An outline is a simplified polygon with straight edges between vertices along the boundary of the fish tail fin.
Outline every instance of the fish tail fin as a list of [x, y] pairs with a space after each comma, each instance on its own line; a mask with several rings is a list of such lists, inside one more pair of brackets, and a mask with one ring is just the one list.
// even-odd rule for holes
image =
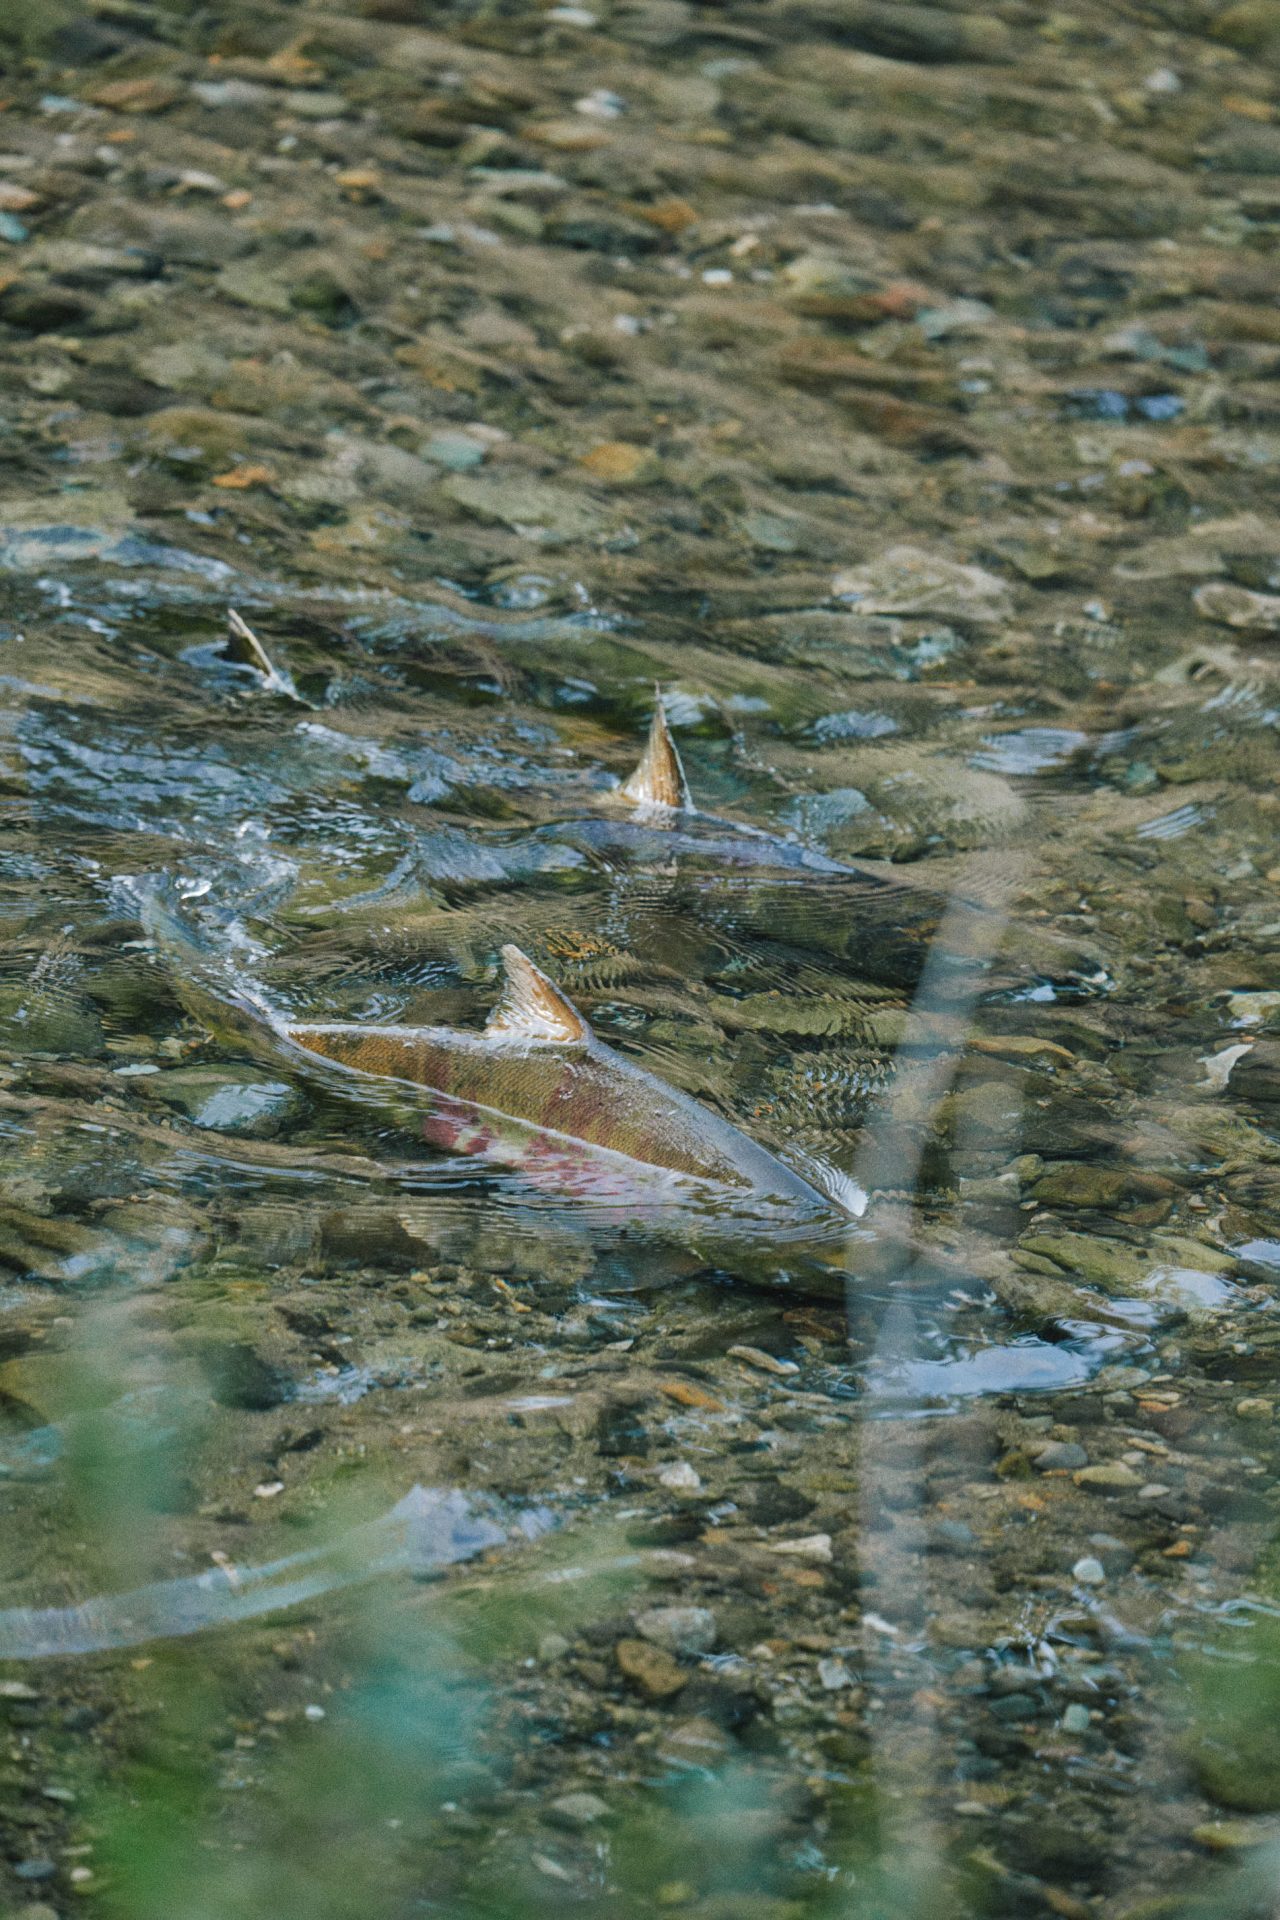
[[254, 669], [268, 679], [274, 677], [275, 669], [257, 635], [236, 609], [228, 607], [227, 612], [228, 633], [226, 647], [227, 657]]
[[238, 968], [229, 950], [219, 947], [191, 916], [174, 882], [165, 876], [149, 875], [123, 880], [119, 886], [138, 914], [145, 933], [169, 974], [177, 999], [186, 1011], [218, 1038], [230, 1038], [254, 1054], [277, 1057], [283, 1023], [258, 985]]
[[259, 674], [265, 690], [304, 704], [291, 676], [286, 670], [277, 668], [257, 635], [235, 608], [227, 607], [227, 635], [224, 651], [224, 658]]

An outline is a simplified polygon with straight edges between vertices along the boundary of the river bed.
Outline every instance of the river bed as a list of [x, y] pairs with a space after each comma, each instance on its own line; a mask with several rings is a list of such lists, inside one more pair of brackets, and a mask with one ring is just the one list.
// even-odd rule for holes
[[[1280, 621], [1277, 10], [1269, 1], [1046, 8], [809, 0], [181, 5], [0, 12], [0, 689], [0, 1539], [0, 1911], [17, 1919], [500, 1920], [544, 1912], [750, 1920], [1059, 1914], [1065, 1920], [1272, 1916], [1280, 1867], [1280, 1596], [1276, 1552], [1280, 1385]], [[813, 1247], [777, 1216], [712, 1217], [682, 1191], [568, 1183], [424, 1138], [415, 1101], [311, 1078], [252, 1029], [198, 1010], [145, 909], [151, 888], [177, 899], [234, 977], [286, 1020], [479, 1027], [499, 996], [502, 945], [524, 949], [612, 1046], [855, 1207]], [[698, 813], [637, 822], [620, 802], [660, 698]], [[229, 607], [251, 625], [274, 674], [226, 643]]]

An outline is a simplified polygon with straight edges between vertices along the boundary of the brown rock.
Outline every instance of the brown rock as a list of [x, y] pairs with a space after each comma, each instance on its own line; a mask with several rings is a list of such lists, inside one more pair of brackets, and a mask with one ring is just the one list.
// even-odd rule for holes
[[624, 1677], [650, 1700], [658, 1701], [672, 1697], [686, 1685], [688, 1676], [670, 1653], [641, 1639], [622, 1639], [616, 1645], [614, 1651], [617, 1664]]
[[668, 197], [647, 205], [629, 204], [627, 210], [666, 233], [677, 235], [696, 223], [698, 218], [696, 210], [686, 201], [677, 197]]
[[660, 1390], [665, 1396], [681, 1406], [716, 1412], [724, 1411], [724, 1403], [706, 1390], [689, 1381], [670, 1381], [661, 1384]]
[[655, 477], [659, 464], [651, 450], [626, 442], [609, 441], [600, 443], [582, 457], [581, 464], [596, 480], [613, 485], [633, 484]]
[[156, 113], [173, 106], [182, 96], [183, 88], [173, 80], [155, 75], [128, 77], [105, 81], [90, 89], [86, 97], [93, 104], [113, 111], [133, 113]]
[[609, 145], [611, 134], [597, 122], [583, 118], [579, 119], [558, 119], [527, 124], [523, 130], [525, 139], [561, 152], [587, 152]]
[[273, 470], [264, 464], [244, 464], [212, 477], [212, 484], [220, 489], [238, 491], [273, 484], [275, 477]]

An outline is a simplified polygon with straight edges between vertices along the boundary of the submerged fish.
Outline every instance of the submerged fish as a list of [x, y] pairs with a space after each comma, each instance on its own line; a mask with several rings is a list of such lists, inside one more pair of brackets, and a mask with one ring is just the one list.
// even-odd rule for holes
[[644, 754], [630, 778], [602, 797], [601, 809], [590, 815], [504, 833], [465, 833], [446, 824], [416, 833], [412, 849], [377, 888], [345, 900], [347, 909], [364, 908], [404, 894], [416, 884], [438, 885], [454, 891], [487, 889], [519, 884], [544, 873], [589, 868], [655, 868], [663, 871], [745, 869], [849, 876], [873, 888], [886, 883], [873, 871], [835, 861], [795, 839], [701, 813], [695, 808], [659, 697]]
[[767, 1227], [774, 1237], [838, 1236], [865, 1207], [865, 1194], [838, 1172], [815, 1163], [802, 1174], [713, 1112], [603, 1042], [557, 986], [514, 945], [503, 946], [504, 989], [484, 1029], [292, 1021], [274, 1012], [251, 984], [209, 965], [209, 953], [189, 925], [153, 888], [142, 890], [143, 923], [171, 958], [178, 995], [205, 1023], [233, 1034], [255, 1054], [338, 1073], [338, 1083], [357, 1098], [401, 1106], [409, 1092], [412, 1116], [431, 1145], [514, 1167], [536, 1187], [605, 1204], [622, 1225], [641, 1213], [697, 1216], [700, 1231], [716, 1221]]
[[[441, 1097], [424, 1120], [424, 1133], [436, 1145], [500, 1160], [516, 1160], [527, 1174], [550, 1179], [563, 1190], [619, 1200], [638, 1182], [652, 1187], [654, 1175], [716, 1187], [729, 1196], [829, 1213], [834, 1199], [735, 1127], [604, 1043], [561, 991], [516, 946], [503, 946], [504, 990], [483, 1031], [435, 1027], [376, 1027], [355, 1023], [290, 1023], [282, 1030], [290, 1042], [350, 1072], [411, 1083]], [[859, 1212], [858, 1196], [848, 1196], [844, 1211]]]
[[696, 865], [766, 868], [871, 877], [866, 870], [835, 861], [795, 838], [700, 813], [694, 804], [659, 693], [645, 750], [635, 772], [608, 798], [633, 810], [629, 816], [621, 811], [538, 830], [537, 837], [564, 839], [607, 861], [620, 860], [623, 864]]
[[644, 754], [632, 775], [592, 815], [514, 832], [476, 834], [444, 823], [416, 834], [413, 846], [378, 887], [343, 900], [343, 911], [359, 911], [404, 898], [425, 883], [459, 897], [534, 881], [549, 874], [642, 869], [689, 887], [688, 906], [701, 920], [709, 917], [732, 939], [736, 932], [832, 951], [854, 962], [860, 976], [900, 987], [917, 981], [931, 944], [945, 918], [958, 944], [953, 961], [967, 977], [975, 950], [983, 954], [993, 988], [1039, 979], [1058, 981], [1070, 992], [1092, 992], [1107, 983], [1096, 956], [1081, 944], [1069, 944], [1050, 930], [1008, 926], [1018, 957], [1004, 975], [993, 963], [991, 913], [982, 902], [957, 902], [890, 867], [838, 862], [791, 838], [697, 811], [659, 697]]

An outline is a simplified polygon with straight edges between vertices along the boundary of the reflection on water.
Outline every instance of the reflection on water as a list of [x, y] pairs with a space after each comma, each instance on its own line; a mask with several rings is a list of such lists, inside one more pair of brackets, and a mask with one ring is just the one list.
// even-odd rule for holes
[[947, 1358], [892, 1362], [870, 1376], [867, 1389], [877, 1397], [913, 1404], [993, 1393], [1052, 1391], [1083, 1385], [1121, 1344], [1115, 1334], [1090, 1341], [1051, 1344], [1041, 1340], [1024, 1338], [977, 1353], [959, 1353]]
[[419, 1574], [473, 1557], [507, 1539], [502, 1527], [472, 1512], [461, 1493], [414, 1488], [388, 1513], [323, 1548], [313, 1548], [260, 1567], [221, 1565], [197, 1576], [160, 1583], [128, 1593], [86, 1601], [74, 1607], [0, 1611], [0, 1659], [29, 1660], [139, 1646], [155, 1639], [178, 1637], [291, 1608], [353, 1582], [404, 1569]]

